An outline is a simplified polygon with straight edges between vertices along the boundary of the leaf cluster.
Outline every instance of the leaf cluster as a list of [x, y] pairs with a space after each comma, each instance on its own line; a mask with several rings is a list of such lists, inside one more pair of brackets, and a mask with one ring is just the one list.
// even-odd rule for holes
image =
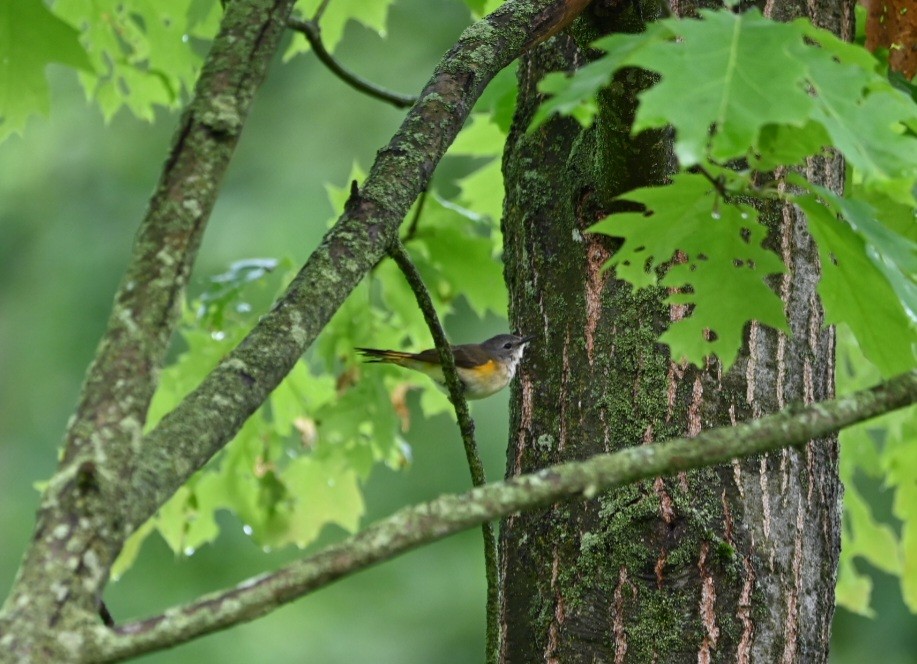
[[[772, 22], [755, 10], [742, 14], [702, 11], [699, 19], [668, 19], [651, 24], [643, 34], [613, 34], [594, 43], [605, 54], [570, 76], [558, 72], [545, 78], [540, 89], [550, 95], [536, 114], [529, 131], [534, 131], [553, 114], [572, 115], [587, 125], [595, 118], [595, 95], [623, 67], [639, 67], [658, 73], [658, 82], [642, 93], [632, 131], [671, 126], [675, 132], [675, 150], [682, 172], [666, 187], [643, 189], [621, 197], [642, 204], [645, 214], [615, 214], [595, 225], [592, 230], [624, 239], [624, 246], [607, 264], [637, 289], [659, 282], [671, 289], [669, 303], [689, 306], [689, 316], [675, 322], [663, 336], [675, 356], [700, 365], [708, 355], [716, 355], [727, 368], [736, 356], [745, 322], [753, 319], [786, 331], [786, 323], [777, 294], [764, 285], [766, 276], [784, 273], [782, 259], [761, 245], [765, 234], [752, 208], [741, 201], [774, 199], [803, 208], [819, 248], [824, 273], [819, 288], [828, 322], [850, 324], [865, 355], [888, 377], [915, 366], [917, 306], [917, 229], [913, 212], [917, 180], [917, 104], [890, 81], [873, 55], [801, 20], [786, 24]], [[840, 153], [849, 167], [847, 194], [843, 196], [809, 183], [801, 169], [814, 158]], [[757, 183], [771, 178], [773, 182], [764, 188]]]

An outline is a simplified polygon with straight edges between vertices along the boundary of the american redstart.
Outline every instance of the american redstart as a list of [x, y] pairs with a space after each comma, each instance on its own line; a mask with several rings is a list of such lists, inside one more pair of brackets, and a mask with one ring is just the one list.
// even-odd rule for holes
[[[491, 395], [502, 389], [511, 381], [526, 346], [534, 337], [503, 334], [493, 337], [479, 344], [465, 344], [451, 347], [458, 374], [464, 387], [465, 396], [469, 399], [480, 399]], [[415, 353], [367, 348], [356, 348], [371, 362], [391, 363], [421, 372], [430, 377], [441, 386], [446, 386], [438, 351], [434, 348]]]

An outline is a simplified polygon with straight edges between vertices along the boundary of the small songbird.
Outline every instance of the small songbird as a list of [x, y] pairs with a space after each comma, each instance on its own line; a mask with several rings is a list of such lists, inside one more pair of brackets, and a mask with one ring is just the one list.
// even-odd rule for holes
[[[511, 381], [526, 346], [534, 337], [509, 334], [499, 334], [479, 344], [466, 344], [451, 347], [458, 374], [463, 385], [466, 399], [481, 399], [489, 396], [504, 388]], [[438, 352], [435, 348], [416, 353], [366, 348], [356, 348], [368, 361], [394, 364], [424, 373], [444, 388], [445, 380]]]

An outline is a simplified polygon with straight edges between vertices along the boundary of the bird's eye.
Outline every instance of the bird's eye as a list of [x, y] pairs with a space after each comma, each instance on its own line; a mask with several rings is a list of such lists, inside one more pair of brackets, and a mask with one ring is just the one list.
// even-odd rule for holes
[[504, 350], [505, 349], [508, 350], [512, 348], [512, 343], [510, 342], [508, 342], [503, 345]]

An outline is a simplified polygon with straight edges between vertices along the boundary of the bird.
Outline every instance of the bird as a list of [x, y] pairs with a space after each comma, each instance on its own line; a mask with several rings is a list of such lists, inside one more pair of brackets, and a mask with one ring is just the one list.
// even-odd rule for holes
[[[535, 337], [510, 334], [499, 334], [480, 343], [450, 346], [466, 399], [482, 399], [492, 395], [506, 387], [513, 378], [526, 346]], [[361, 347], [355, 348], [369, 363], [389, 363], [418, 371], [432, 378], [441, 388], [445, 388], [445, 381], [438, 350], [434, 348], [415, 353]]]

